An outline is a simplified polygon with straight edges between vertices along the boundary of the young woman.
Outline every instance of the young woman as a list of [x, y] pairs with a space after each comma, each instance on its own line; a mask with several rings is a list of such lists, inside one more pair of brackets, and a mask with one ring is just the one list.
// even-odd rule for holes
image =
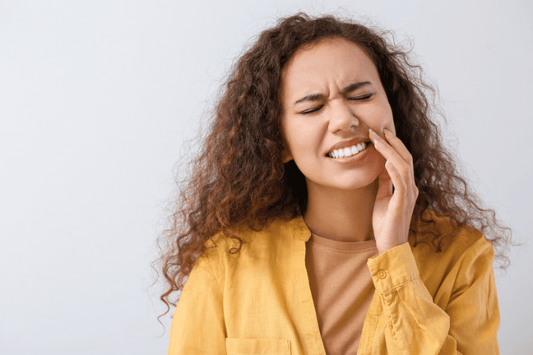
[[484, 210], [458, 173], [452, 157], [443, 147], [425, 85], [406, 55], [377, 32], [359, 24], [330, 17], [313, 18], [300, 14], [280, 20], [276, 26], [263, 32], [253, 46], [238, 60], [225, 86], [201, 154], [193, 162], [190, 176], [176, 205], [172, 227], [166, 232], [161, 262], [168, 289], [161, 298], [167, 305], [174, 304], [180, 290], [171, 330], [169, 354], [498, 354], [497, 336], [499, 313], [492, 265], [495, 247], [506, 246], [509, 230], [497, 224], [492, 210]]

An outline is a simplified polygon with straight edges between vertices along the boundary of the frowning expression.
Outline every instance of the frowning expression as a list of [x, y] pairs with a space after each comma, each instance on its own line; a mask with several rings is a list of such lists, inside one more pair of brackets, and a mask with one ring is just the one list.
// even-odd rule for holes
[[316, 44], [299, 49], [288, 62], [282, 73], [281, 98], [283, 107], [282, 124], [282, 132], [286, 148], [285, 161], [293, 159], [306, 178], [308, 186], [326, 187], [347, 190], [353, 190], [367, 186], [374, 182], [384, 168], [385, 161], [382, 155], [376, 151], [369, 139], [369, 127], [381, 135], [385, 127], [395, 133], [392, 112], [375, 66], [367, 54], [355, 43], [342, 39], [323, 39]]

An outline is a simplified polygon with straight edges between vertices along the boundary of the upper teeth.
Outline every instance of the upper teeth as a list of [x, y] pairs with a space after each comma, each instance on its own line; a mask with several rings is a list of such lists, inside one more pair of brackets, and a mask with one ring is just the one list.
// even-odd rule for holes
[[342, 149], [332, 150], [334, 151], [328, 153], [328, 156], [333, 158], [348, 157], [354, 155], [358, 153], [366, 148], [366, 144], [364, 143], [359, 143], [359, 144], [348, 147]]

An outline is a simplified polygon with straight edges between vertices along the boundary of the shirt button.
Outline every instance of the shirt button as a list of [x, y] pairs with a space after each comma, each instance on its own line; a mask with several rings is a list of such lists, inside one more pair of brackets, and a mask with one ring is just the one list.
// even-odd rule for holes
[[378, 278], [383, 279], [385, 279], [387, 277], [387, 273], [385, 271], [381, 270], [380, 269], [377, 273]]

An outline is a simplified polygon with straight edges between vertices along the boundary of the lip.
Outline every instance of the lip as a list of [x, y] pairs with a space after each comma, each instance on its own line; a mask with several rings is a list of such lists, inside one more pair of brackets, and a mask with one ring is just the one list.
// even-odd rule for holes
[[334, 150], [352, 147], [354, 145], [356, 145], [360, 143], [366, 143], [364, 144], [371, 142], [370, 139], [364, 138], [353, 138], [353, 139], [342, 141], [332, 146], [324, 155], [328, 154]]

